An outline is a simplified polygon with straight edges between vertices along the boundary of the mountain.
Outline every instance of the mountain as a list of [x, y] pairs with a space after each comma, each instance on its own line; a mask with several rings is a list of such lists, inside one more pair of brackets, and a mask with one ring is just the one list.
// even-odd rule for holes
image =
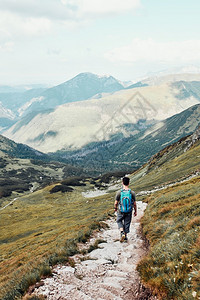
[[18, 117], [18, 109], [26, 103], [37, 97], [39, 97], [41, 93], [46, 89], [43, 88], [37, 88], [33, 89], [27, 90], [20, 92], [10, 92], [0, 93], [0, 101], [4, 107], [12, 111], [12, 114], [16, 117]]
[[185, 136], [173, 143], [163, 148], [149, 159], [146, 164], [145, 164], [132, 175], [132, 179], [134, 182], [135, 187], [137, 191], [148, 190], [155, 188], [155, 186], [162, 188], [164, 185], [176, 182], [177, 181], [181, 182], [181, 181], [190, 177], [191, 176], [200, 172], [199, 165], [200, 167], [200, 125], [189, 135]]
[[10, 156], [17, 158], [32, 159], [30, 158], [37, 159], [38, 159], [46, 161], [50, 161], [50, 160], [49, 156], [24, 144], [16, 143], [13, 141], [1, 135], [0, 136], [0, 151]]
[[7, 89], [0, 88], [0, 133], [1, 133], [14, 124], [18, 119], [19, 121], [20, 110], [21, 106], [25, 106], [27, 102], [32, 101], [33, 101], [46, 89], [42, 88], [38, 88], [27, 90], [23, 89], [25, 90], [11, 88], [7, 87], [9, 88]]
[[140, 81], [142, 84], [146, 84], [151, 86], [154, 85], [159, 85], [165, 83], [171, 83], [179, 81], [188, 81], [186, 82], [195, 81], [200, 81], [200, 73], [193, 73], [195, 74], [187, 73], [169, 73], [171, 74], [162, 75], [160, 74], [148, 77]]
[[33, 111], [42, 111], [50, 108], [54, 108], [59, 105], [66, 103], [78, 101], [88, 99], [97, 94], [102, 93], [112, 93], [119, 90], [124, 89], [124, 87], [118, 80], [111, 76], [100, 76], [90, 73], [81, 73], [75, 77], [57, 86], [50, 88], [45, 91], [37, 98], [32, 101], [32, 100], [23, 107], [21, 107], [20, 111], [20, 115], [26, 114]]
[[180, 113], [160, 122], [156, 122], [154, 125], [144, 121], [139, 121], [136, 125], [130, 124], [126, 124], [123, 126], [125, 131], [131, 133], [127, 138], [119, 134], [114, 135], [110, 140], [106, 141], [94, 142], [89, 144], [77, 151], [67, 151], [63, 150], [59, 151], [54, 154], [55, 158], [63, 158], [66, 162], [70, 162], [71, 164], [81, 166], [86, 170], [97, 170], [101, 172], [119, 170], [126, 170], [129, 172], [140, 167], [150, 159], [150, 157], [168, 145], [179, 140], [179, 139], [192, 133], [200, 124], [200, 104], [197, 104]]
[[139, 82], [137, 82], [126, 87], [126, 89], [129, 89], [141, 87], [148, 86], [148, 84], [144, 83], [143, 84], [140, 80]]
[[[200, 82], [179, 82], [174, 83], [170, 83], [154, 86], [148, 86], [118, 91], [112, 94], [108, 94], [100, 99], [92, 99], [70, 103], [58, 106], [54, 109], [44, 110], [40, 113], [36, 112], [27, 115], [3, 134], [14, 141], [26, 144], [38, 150], [46, 153], [61, 150], [76, 150], [92, 142], [102, 142], [109, 141], [114, 135], [121, 135], [122, 138], [130, 135], [137, 134], [142, 130], [147, 128], [192, 106], [200, 102], [199, 92]], [[134, 133], [126, 129], [132, 125]]]
[[193, 76], [195, 74], [200, 74], [200, 66], [196, 65], [183, 65], [185, 66], [175, 67], [169, 68], [158, 71], [148, 73], [146, 76], [146, 78], [155, 77], [160, 77], [172, 74], [191, 74]]
[[101, 98], [104, 93], [111, 93], [125, 88], [123, 84], [112, 76], [100, 76], [90, 73], [82, 73], [58, 86], [50, 88], [46, 88], [35, 85], [28, 87], [14, 87], [0, 86], [0, 132], [2, 132], [8, 128], [14, 123], [10, 120], [18, 121], [21, 117], [33, 112], [40, 112], [49, 109], [53, 109], [57, 106], [66, 103], [88, 99], [95, 95], [97, 98]]

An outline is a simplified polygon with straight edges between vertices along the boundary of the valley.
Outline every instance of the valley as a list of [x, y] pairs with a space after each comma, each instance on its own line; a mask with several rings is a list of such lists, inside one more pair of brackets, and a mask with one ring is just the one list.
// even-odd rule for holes
[[[60, 263], [66, 263], [71, 264], [70, 256], [77, 253], [76, 242], [86, 242], [93, 230], [104, 227], [104, 220], [113, 215], [113, 200], [115, 194], [112, 190], [101, 196], [85, 198], [82, 193], [98, 187], [102, 191], [107, 186], [120, 183], [117, 178], [109, 176], [94, 178], [87, 177], [58, 182], [27, 195], [21, 196], [10, 206], [0, 212], [1, 216], [1, 253], [0, 265], [3, 276], [1, 280], [1, 299], [8, 299], [21, 295], [31, 285], [38, 281], [41, 276], [45, 276], [51, 273], [51, 266]], [[148, 202], [148, 207], [142, 220], [144, 233], [155, 251], [150, 251], [147, 256], [138, 264], [138, 270], [141, 275], [142, 282], [152, 289], [158, 296], [170, 295], [175, 299], [182, 293], [188, 297], [194, 291], [198, 294], [198, 276], [199, 262], [198, 258], [199, 210], [200, 188], [198, 175], [184, 183], [180, 183], [150, 195], [139, 195], [140, 191], [148, 190], [154, 187], [174, 182], [199, 170], [200, 160], [199, 128], [193, 134], [167, 147], [155, 155], [141, 168], [129, 175], [131, 179], [131, 188], [137, 192], [137, 200]], [[162, 258], [158, 255], [163, 253], [159, 247], [161, 238], [165, 246], [170, 245], [168, 252], [173, 250], [173, 256], [166, 257], [166, 264], [163, 265]], [[183, 275], [177, 275], [175, 265], [183, 265], [191, 264], [191, 268], [185, 268]], [[58, 190], [52, 191], [53, 187], [62, 185], [71, 187], [71, 191], [62, 192]], [[187, 243], [181, 244], [183, 240], [182, 229], [187, 236]], [[173, 283], [173, 277], [180, 283], [177, 289], [177, 282]], [[177, 241], [180, 245], [178, 253], [176, 245]], [[154, 259], [158, 260], [158, 264], [154, 267]], [[191, 272], [191, 279], [188, 285], [188, 276]], [[176, 234], [181, 235], [176, 242]], [[165, 268], [170, 268], [167, 276]], [[158, 271], [160, 280], [156, 281]], [[165, 229], [167, 241], [164, 240]], [[157, 231], [163, 234], [155, 235]], [[184, 219], [180, 218], [184, 212]], [[155, 213], [158, 208], [159, 213]], [[169, 286], [166, 282], [171, 282]], [[184, 198], [188, 200], [183, 202]]]

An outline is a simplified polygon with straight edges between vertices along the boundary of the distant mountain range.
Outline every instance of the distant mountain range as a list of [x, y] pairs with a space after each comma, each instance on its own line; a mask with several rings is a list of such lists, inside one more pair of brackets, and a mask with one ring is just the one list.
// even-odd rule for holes
[[134, 83], [130, 82], [123, 82], [111, 76], [100, 76], [90, 73], [82, 73], [65, 82], [50, 88], [41, 85], [23, 86], [12, 87], [6, 86], [0, 86], [0, 132], [1, 132], [26, 115], [35, 111], [38, 112], [50, 109], [54, 109], [58, 106], [67, 103], [94, 98], [98, 99], [103, 97], [109, 93], [111, 94], [117, 91], [122, 90], [142, 87], [150, 85], [158, 85], [165, 83], [179, 81], [200, 81], [200, 74], [176, 74], [161, 76], [155, 75], [151, 77]]
[[[42, 111], [50, 108], [54, 108], [59, 105], [66, 103], [83, 100], [90, 98], [95, 95], [101, 93], [111, 93], [119, 90], [124, 89], [124, 85], [118, 80], [111, 76], [100, 76], [90, 73], [81, 73], [75, 77], [57, 86], [52, 87], [47, 89], [43, 88], [36, 88], [25, 91], [18, 90], [20, 91], [19, 93], [17, 89], [10, 88], [10, 93], [8, 87], [0, 87], [0, 101], [5, 108], [10, 110], [14, 113], [16, 118], [27, 114], [34, 111]], [[7, 118], [10, 118], [9, 114]]]
[[[145, 129], [182, 111], [196, 104], [200, 104], [200, 81], [176, 81], [178, 82], [164, 83], [159, 85], [134, 87], [129, 89], [124, 88], [116, 92], [106, 93], [103, 97], [78, 101], [74, 101], [79, 98], [70, 98], [72, 102], [50, 108], [50, 104], [40, 111], [33, 111], [22, 118], [8, 130], [4, 132], [4, 135], [13, 140], [27, 145], [45, 153], [54, 152], [61, 150], [76, 150], [92, 142], [109, 141], [113, 135], [122, 135], [122, 137], [139, 133], [144, 127]], [[116, 89], [122, 87], [113, 78], [107, 77], [100, 78], [86, 74], [81, 74], [72, 80], [60, 86], [44, 91], [49, 95], [59, 89], [60, 93], [67, 86], [78, 92], [81, 83], [84, 89], [86, 77], [101, 83], [101, 88], [105, 91], [111, 88]], [[41, 104], [33, 101], [32, 105], [38, 104], [40, 108], [47, 100], [41, 100]], [[126, 130], [127, 124], [135, 129], [134, 133]], [[60, 102], [64, 101], [64, 96], [59, 98]], [[96, 87], [93, 93], [99, 91]], [[88, 91], [86, 96], [92, 95]], [[143, 125], [138, 126], [138, 122]], [[91, 87], [88, 85], [87, 90]], [[45, 99], [50, 99], [50, 96]], [[54, 105], [57, 105], [55, 100]], [[27, 109], [31, 108], [27, 106]]]
[[[149, 157], [170, 143], [192, 132], [200, 123], [200, 74], [179, 74], [150, 78], [128, 86], [111, 76], [100, 76], [89, 73], [82, 73], [71, 79], [53, 88], [45, 88], [39, 87], [25, 91], [0, 93], [0, 126], [4, 135], [18, 143], [27, 145], [40, 153], [41, 157], [48, 160], [44, 153], [53, 153], [55, 159], [78, 166], [84, 167], [87, 161], [96, 162], [94, 167], [97, 172], [98, 168], [116, 169], [120, 167], [127, 167], [136, 168], [146, 162]], [[17, 152], [22, 154], [19, 158], [23, 158], [23, 146], [17, 146]], [[88, 163], [88, 172], [93, 167]]]

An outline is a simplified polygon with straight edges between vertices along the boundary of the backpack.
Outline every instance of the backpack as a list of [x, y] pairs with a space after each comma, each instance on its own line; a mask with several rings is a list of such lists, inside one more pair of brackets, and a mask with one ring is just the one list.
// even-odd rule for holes
[[132, 211], [132, 206], [133, 206], [132, 202], [132, 198], [131, 189], [127, 190], [125, 190], [121, 189], [120, 202], [120, 211], [123, 213], [127, 213]]

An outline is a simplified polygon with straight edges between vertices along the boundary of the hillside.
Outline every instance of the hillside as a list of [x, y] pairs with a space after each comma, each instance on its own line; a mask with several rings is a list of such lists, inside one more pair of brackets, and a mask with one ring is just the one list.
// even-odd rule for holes
[[25, 192], [29, 192], [45, 186], [55, 181], [60, 180], [69, 176], [84, 174], [83, 173], [82, 169], [69, 165], [62, 163], [50, 161], [51, 159], [50, 157], [25, 145], [16, 143], [0, 135], [0, 193], [1, 203], [3, 203], [5, 197], [15, 197]]
[[125, 138], [120, 135], [114, 135], [111, 140], [104, 142], [91, 143], [78, 151], [60, 151], [52, 155], [56, 158], [62, 158], [66, 161], [78, 166], [81, 166], [85, 169], [94, 169], [102, 172], [120, 169], [126, 170], [128, 172], [139, 167], [148, 161], [148, 159], [167, 145], [179, 140], [179, 139], [192, 133], [200, 125], [200, 103], [163, 121], [151, 126], [148, 122], [142, 121], [138, 122], [134, 127], [131, 123], [126, 125], [125, 130], [130, 133], [130, 137]]
[[156, 186], [162, 187], [163, 185], [172, 183], [178, 180], [183, 180], [189, 176], [196, 173], [200, 172], [200, 125], [192, 134], [191, 134], [164, 148], [156, 154], [152, 156], [150, 160], [143, 166], [134, 173], [132, 174], [131, 178], [134, 183], [134, 188], [136, 191], [149, 190]]
[[150, 161], [138, 171], [131, 175], [131, 179], [134, 189], [139, 192], [148, 204], [144, 217], [142, 219], [143, 232], [147, 239], [150, 245], [148, 255], [141, 260], [137, 268], [141, 276], [142, 282], [152, 290], [155, 294], [159, 295], [159, 299], [198, 299], [200, 295], [199, 281], [200, 277], [199, 271], [200, 267], [199, 255], [200, 221], [200, 136], [200, 126], [195, 133], [167, 147], [152, 157]]
[[183, 70], [179, 73], [176, 73], [175, 70], [170, 73], [172, 74], [160, 74], [153, 76], [151, 76], [145, 79], [141, 80], [141, 84], [154, 85], [159, 85], [165, 83], [171, 83], [179, 81], [184, 81], [189, 82], [196, 81], [200, 81], [200, 76], [199, 71], [196, 73], [187, 73], [187, 70]]
[[1, 135], [0, 136], [0, 150], [5, 153], [11, 156], [13, 156], [17, 158], [30, 158], [44, 160], [48, 161], [50, 160], [49, 156], [28, 146], [23, 144], [16, 143], [13, 141]]
[[32, 88], [29, 90], [21, 89], [17, 90], [19, 89], [9, 88], [9, 87], [6, 89], [0, 88], [0, 132], [2, 132], [13, 125], [19, 118], [20, 108], [30, 101], [32, 101], [38, 97], [39, 97], [41, 93], [46, 89], [44, 88]]
[[[69, 256], [77, 252], [76, 242], [86, 241], [92, 230], [104, 224], [99, 221], [107, 217], [108, 213], [113, 211], [113, 200], [115, 192], [107, 190], [103, 196], [88, 198], [84, 198], [83, 193], [94, 189], [95, 185], [100, 183], [99, 178], [93, 179], [87, 178], [79, 180], [75, 182], [68, 180], [61, 183], [72, 187], [71, 192], [62, 193], [58, 191], [51, 192], [55, 184], [27, 195], [21, 196], [10, 206], [0, 212], [1, 249], [0, 266], [3, 273], [0, 292], [1, 298], [5, 300], [20, 296], [29, 286], [38, 281], [41, 275], [51, 274], [50, 266], [67, 261], [73, 265], [73, 261], [70, 261]], [[167, 294], [171, 298], [178, 295], [182, 291], [187, 298], [193, 291], [197, 291], [198, 275], [198, 262], [197, 258], [198, 250], [196, 246], [198, 219], [195, 215], [199, 206], [199, 177], [198, 176], [185, 183], [179, 183], [165, 190], [149, 196], [137, 196], [137, 200], [142, 199], [149, 202], [149, 207], [143, 220], [144, 231], [151, 243], [152, 252], [139, 264], [138, 269], [141, 274], [144, 283], [163, 296]], [[195, 133], [167, 147], [154, 156], [150, 161], [139, 170], [130, 175], [131, 179], [131, 186], [137, 193], [154, 188], [159, 185], [164, 185], [170, 182], [175, 182], [194, 173], [199, 169], [200, 161], [200, 135], [198, 129]], [[181, 203], [186, 197], [191, 205], [183, 207]], [[188, 280], [188, 274], [192, 275], [191, 286], [186, 288]], [[179, 273], [176, 272], [176, 265], [181, 268]], [[166, 264], [161, 260], [164, 253]], [[169, 204], [172, 211], [174, 215], [169, 212]], [[188, 242], [183, 243], [183, 236]], [[162, 244], [161, 238], [164, 242], [164, 246], [160, 248]], [[187, 216], [186, 222], [183, 216]], [[176, 278], [174, 283], [171, 279]], [[192, 267], [187, 267], [188, 263]], [[173, 299], [183, 299], [179, 297]], [[182, 232], [184, 228], [184, 237]], [[182, 266], [183, 262], [184, 272]]]
[[[193, 89], [200, 85], [200, 82], [190, 85], [191, 89], [184, 94], [184, 90], [189, 89], [182, 84], [165, 84], [157, 86], [148, 86], [118, 91], [111, 95], [104, 96], [100, 99], [92, 99], [71, 103], [60, 105], [57, 108], [48, 110], [41, 113], [33, 113], [18, 122], [3, 134], [17, 142], [26, 144], [42, 152], [55, 152], [59, 150], [74, 150], [79, 149], [91, 142], [108, 141], [112, 136], [117, 134], [123, 137], [139, 133], [143, 129], [155, 124], [156, 122], [161, 121], [183, 111], [191, 106], [199, 103], [199, 95]], [[133, 126], [134, 130], [132, 133], [126, 130], [126, 124]], [[142, 120], [142, 125], [139, 124]]]

